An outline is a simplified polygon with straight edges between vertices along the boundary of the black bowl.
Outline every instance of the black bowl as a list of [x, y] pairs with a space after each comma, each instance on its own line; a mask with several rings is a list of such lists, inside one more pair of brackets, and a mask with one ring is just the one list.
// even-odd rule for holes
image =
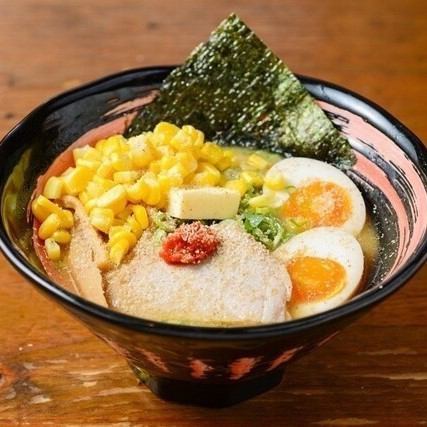
[[4, 138], [0, 146], [0, 190], [2, 197], [0, 233], [0, 247], [7, 259], [31, 283], [87, 325], [93, 332], [126, 358], [139, 379], [158, 395], [167, 400], [210, 406], [225, 406], [250, 398], [280, 383], [286, 364], [326, 342], [347, 325], [402, 286], [421, 266], [427, 258], [427, 224], [422, 215], [427, 211], [427, 150], [414, 134], [381, 108], [357, 95], [337, 86], [311, 78], [301, 77], [303, 83], [343, 133], [349, 137], [358, 161], [349, 173], [363, 192], [379, 232], [381, 249], [375, 268], [371, 271], [367, 288], [347, 303], [335, 309], [313, 316], [289, 322], [256, 327], [222, 328], [193, 327], [167, 324], [133, 317], [98, 306], [53, 283], [43, 272], [34, 254], [30, 240], [31, 228], [26, 219], [26, 208], [37, 178], [43, 173], [56, 156], [82, 135], [95, 128], [106, 127], [114, 120], [122, 121], [126, 115], [144, 108], [138, 100], [147, 99], [174, 67], [157, 67], [128, 71], [105, 78], [60, 95], [35, 109]]

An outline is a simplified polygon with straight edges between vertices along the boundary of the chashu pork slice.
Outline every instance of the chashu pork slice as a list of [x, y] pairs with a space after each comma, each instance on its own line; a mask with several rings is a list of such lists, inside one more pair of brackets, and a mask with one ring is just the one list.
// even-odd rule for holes
[[65, 196], [63, 199], [64, 206], [74, 210], [74, 225], [71, 231], [71, 238], [68, 255], [66, 261], [71, 275], [80, 296], [100, 305], [107, 307], [107, 302], [104, 295], [103, 282], [101, 271], [110, 268], [110, 263], [106, 246], [101, 238], [91, 224], [88, 216], [83, 206], [78, 199], [72, 196]]
[[133, 258], [118, 269], [105, 273], [106, 293], [111, 308], [132, 315], [152, 320], [192, 325], [225, 326], [254, 325], [285, 321], [285, 307], [291, 293], [291, 281], [284, 266], [263, 246], [246, 233], [236, 221], [228, 220], [211, 227], [218, 233], [221, 243], [216, 254], [199, 265], [169, 265], [159, 255], [160, 245], [156, 243], [152, 233], [146, 230], [136, 246]]

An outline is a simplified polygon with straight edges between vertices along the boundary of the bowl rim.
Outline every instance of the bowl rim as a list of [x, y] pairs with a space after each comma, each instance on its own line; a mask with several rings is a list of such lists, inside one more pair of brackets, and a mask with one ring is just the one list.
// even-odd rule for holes
[[[2, 220], [0, 223], [0, 249], [6, 258], [18, 272], [44, 292], [65, 304], [68, 309], [106, 321], [107, 323], [150, 334], [210, 340], [242, 340], [272, 337], [292, 334], [333, 321], [339, 318], [355, 314], [389, 296], [401, 287], [420, 269], [427, 259], [427, 232], [423, 237], [422, 241], [417, 250], [397, 274], [386, 280], [382, 285], [365, 291], [355, 298], [336, 308], [304, 318], [273, 324], [243, 327], [213, 327], [172, 324], [135, 317], [100, 306], [64, 289], [43, 275], [27, 261], [9, 239]], [[380, 130], [385, 125], [396, 132], [396, 137], [392, 140], [397, 144], [398, 134], [407, 139], [406, 148], [415, 148], [419, 160], [410, 159], [427, 175], [427, 149], [416, 135], [392, 115], [372, 101], [346, 88], [316, 78], [298, 75], [303, 84], [313, 93], [317, 87], [320, 91], [315, 97], [342, 107], [360, 116]], [[8, 132], [0, 141], [0, 154], [8, 144], [8, 140], [34, 116], [68, 104], [77, 100], [114, 87], [121, 87], [127, 81], [152, 75], [167, 74], [177, 66], [153, 66], [126, 70], [100, 78], [59, 94], [36, 107]], [[2, 197], [4, 186], [3, 181], [0, 195]]]

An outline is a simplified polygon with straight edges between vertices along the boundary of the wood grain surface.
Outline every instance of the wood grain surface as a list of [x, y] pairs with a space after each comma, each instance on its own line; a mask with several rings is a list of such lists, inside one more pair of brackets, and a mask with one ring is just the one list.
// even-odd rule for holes
[[[113, 425], [118, 426], [251, 426], [273, 425], [278, 426], [411, 426], [427, 424], [427, 268], [423, 269], [404, 289], [382, 304], [325, 346], [291, 366], [281, 386], [253, 400], [228, 409], [212, 410], [174, 405], [160, 401], [137, 383], [124, 361], [71, 317], [36, 292], [0, 258], [0, 425], [63, 426]], [[35, 106], [63, 90], [119, 70], [149, 65], [179, 63], [229, 12], [236, 11], [295, 72], [314, 76], [346, 86], [379, 103], [400, 119], [422, 139], [427, 140], [426, 100], [427, 96], [427, 2], [423, 0], [326, 0], [253, 1], [141, 0], [68, 0], [0, 0], [0, 135], [4, 134]]]

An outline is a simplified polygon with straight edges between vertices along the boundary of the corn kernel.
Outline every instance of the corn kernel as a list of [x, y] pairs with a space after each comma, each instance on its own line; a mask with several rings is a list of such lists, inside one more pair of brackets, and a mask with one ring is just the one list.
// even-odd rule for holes
[[101, 183], [93, 181], [92, 181], [88, 183], [88, 184], [85, 191], [89, 199], [85, 201], [87, 202], [89, 200], [100, 196], [106, 191]]
[[102, 151], [104, 155], [109, 156], [113, 154], [114, 153], [118, 153], [120, 152], [122, 147], [121, 143], [124, 139], [122, 135], [114, 135], [105, 140], [102, 145]]
[[286, 183], [282, 175], [278, 174], [277, 175], [265, 177], [264, 182], [265, 186], [270, 189], [276, 191], [284, 190], [286, 186]]
[[268, 207], [270, 206], [272, 201], [270, 197], [264, 194], [261, 195], [253, 197], [249, 200], [249, 205], [252, 207], [257, 208]]
[[189, 175], [190, 174], [181, 163], [178, 163], [168, 170], [167, 175], [170, 176], [174, 176], [183, 178]]
[[194, 156], [189, 152], [181, 152], [176, 154], [177, 163], [182, 165], [184, 170], [188, 175], [196, 170], [198, 166], [198, 163]]
[[178, 175], [161, 174], [157, 177], [160, 187], [161, 191], [164, 193], [169, 193], [167, 192], [171, 189], [170, 188], [179, 186], [183, 184], [183, 180], [182, 176]]
[[37, 198], [32, 202], [31, 207], [32, 213], [37, 220], [41, 222], [45, 220], [49, 215], [50, 214], [49, 210], [44, 207], [39, 203], [38, 198]]
[[127, 196], [127, 197], [131, 202], [136, 203], [146, 199], [148, 196], [149, 191], [149, 187], [145, 182], [143, 177], [136, 182], [136, 183], [131, 185], [126, 188]]
[[164, 136], [160, 134], [156, 134], [153, 132], [149, 137], [149, 141], [150, 147], [151, 147], [157, 150], [160, 147], [167, 147], [169, 148], [167, 142], [166, 144]]
[[217, 186], [220, 181], [221, 175], [218, 169], [214, 166], [209, 163], [205, 162], [200, 162], [198, 169], [199, 172], [195, 174], [194, 179], [193, 177], [192, 183], [196, 185], [207, 186]]
[[69, 167], [60, 175], [62, 176], [66, 176], [70, 174], [70, 173], [74, 171], [74, 167]]
[[88, 214], [89, 213], [97, 206], [98, 199], [96, 198], [91, 198], [93, 199], [89, 199], [84, 205], [85, 210]]
[[[172, 167], [166, 174], [165, 176], [169, 179], [170, 183], [170, 188], [173, 187], [179, 186], [183, 184], [183, 178], [182, 174], [176, 173], [175, 172], [177, 171], [172, 170]], [[161, 175], [159, 175], [158, 179], [161, 180], [159, 179], [163, 176]]]
[[111, 178], [115, 170], [114, 169], [110, 161], [108, 160], [103, 160], [98, 169], [97, 170], [97, 174], [99, 177], [106, 178]]
[[[38, 212], [42, 213], [47, 213], [46, 217], [46, 219], [48, 215], [52, 213], [56, 213], [57, 215], [61, 216], [62, 212], [62, 210], [59, 206], [48, 199], [45, 196], [41, 195], [37, 197], [33, 203], [33, 205]], [[35, 213], [33, 212], [35, 216], [39, 219]]]
[[139, 178], [141, 174], [139, 172], [135, 171], [120, 171], [114, 173], [113, 178], [114, 182], [115, 182], [119, 184], [131, 183], [135, 181]]
[[[109, 239], [111, 239], [115, 234], [124, 230], [128, 230], [128, 229], [125, 225], [124, 227], [124, 223], [119, 224], [121, 225], [113, 225], [110, 229], [108, 233]], [[130, 232], [130, 229], [129, 230]]]
[[256, 172], [252, 171], [245, 171], [241, 173], [240, 178], [242, 179], [250, 185], [254, 186], [255, 187], [260, 187], [262, 186], [264, 181], [262, 175]]
[[74, 217], [72, 212], [68, 210], [64, 209], [61, 209], [59, 216], [61, 220], [61, 228], [65, 228], [68, 229], [73, 227], [74, 223]]
[[233, 162], [231, 158], [227, 157], [223, 157], [221, 160], [216, 163], [216, 167], [221, 171], [223, 171], [232, 167], [233, 166]]
[[269, 163], [264, 158], [257, 154], [252, 154], [248, 157], [247, 161], [248, 165], [252, 167], [257, 170], [262, 170], [266, 169], [269, 165]]
[[197, 167], [197, 172], [205, 172], [211, 175], [218, 176], [219, 178], [221, 174], [217, 168], [211, 164], [207, 162], [200, 162], [198, 168]]
[[80, 159], [90, 160], [95, 161], [99, 161], [101, 160], [101, 156], [98, 150], [93, 147], [86, 145], [86, 146], [79, 148], [74, 149], [73, 151], [73, 155], [75, 163]]
[[154, 206], [158, 204], [161, 200], [162, 196], [160, 189], [160, 185], [156, 179], [147, 179], [145, 180], [149, 188], [148, 196], [143, 201], [149, 205]]
[[149, 171], [155, 174], [161, 173], [160, 172], [162, 168], [161, 167], [161, 165], [160, 160], [155, 160], [157, 161], [152, 161], [149, 166]]
[[54, 234], [54, 232], [58, 230], [61, 224], [61, 222], [60, 218], [57, 214], [53, 213], [52, 213], [44, 220], [40, 226], [38, 231], [38, 235], [41, 239], [45, 240], [50, 237]]
[[236, 180], [231, 180], [226, 183], [225, 187], [231, 189], [238, 191], [241, 195], [242, 196], [248, 191], [249, 187], [247, 183], [244, 180], [240, 179], [234, 179]]
[[213, 164], [215, 164], [219, 162], [223, 157], [223, 149], [214, 143], [206, 142], [200, 151], [200, 157], [205, 160]]
[[134, 215], [132, 215], [128, 217], [126, 223], [130, 228], [132, 232], [136, 237], [137, 238], [141, 237], [143, 230], [143, 229], [139, 223], [136, 219]]
[[47, 181], [43, 191], [43, 195], [49, 199], [58, 199], [61, 197], [63, 188], [63, 184], [62, 179], [54, 176], [52, 176]]
[[141, 134], [138, 134], [140, 135], [130, 137], [127, 141], [128, 145], [131, 150], [134, 148], [145, 148], [152, 149], [153, 145], [152, 140], [153, 132], [145, 132]]
[[82, 166], [92, 170], [95, 171], [98, 169], [101, 164], [101, 162], [97, 160], [89, 160], [82, 158], [81, 158], [77, 160], [76, 165], [77, 166]]
[[194, 178], [196, 174], [196, 172], [195, 174], [194, 172], [190, 174], [185, 176], [183, 181], [184, 185], [188, 185], [192, 184]]
[[139, 224], [141, 225], [142, 229], [146, 229], [148, 227], [149, 223], [148, 215], [146, 210], [145, 207], [138, 205], [134, 205], [136, 206], [132, 206], [132, 209], [135, 217]]
[[125, 208], [127, 201], [127, 195], [126, 190], [124, 186], [119, 184], [109, 190], [101, 196], [98, 199], [97, 203], [97, 207], [104, 208], [108, 208], [112, 209], [115, 214], [119, 213]]
[[175, 125], [168, 122], [159, 122], [154, 129], [154, 133], [156, 136], [160, 136], [161, 139], [163, 144], [165, 144], [169, 143], [172, 138], [180, 131], [179, 127], [175, 126]]
[[129, 242], [125, 239], [121, 239], [121, 240], [111, 247], [109, 255], [111, 260], [115, 263], [114, 264], [118, 266], [121, 262], [126, 254], [128, 253], [129, 249]]
[[75, 195], [84, 190], [87, 184], [92, 177], [94, 173], [94, 171], [86, 167], [82, 166], [78, 166], [67, 175], [63, 177], [64, 191], [66, 194]]
[[55, 261], [59, 260], [61, 255], [61, 251], [60, 247], [58, 243], [52, 239], [49, 238], [45, 240], [45, 245], [44, 243], [46, 253], [49, 259], [53, 261]]
[[111, 164], [116, 171], [127, 171], [132, 170], [133, 166], [132, 160], [128, 154], [126, 153], [119, 153], [115, 152], [110, 155]]
[[80, 201], [83, 205], [87, 203], [88, 202], [90, 198], [86, 191], [82, 191], [84, 192], [79, 193], [79, 195], [78, 197]]
[[170, 146], [172, 147], [177, 151], [181, 151], [190, 150], [193, 146], [193, 144], [192, 137], [182, 129], [180, 129], [173, 137], [170, 141]]
[[231, 149], [224, 149], [223, 151], [223, 155], [225, 158], [229, 158], [232, 162], [234, 162], [236, 161], [236, 157], [234, 151]]
[[129, 153], [130, 147], [126, 139], [126, 138], [123, 137], [119, 144], [120, 150], [120, 152], [125, 153]]
[[110, 179], [103, 178], [97, 175], [96, 174], [93, 178], [93, 182], [100, 184], [104, 192], [108, 191], [116, 185], [114, 181]]
[[122, 230], [114, 233], [110, 239], [109, 238], [108, 245], [109, 247], [113, 247], [115, 244], [121, 240], [125, 240], [129, 243], [129, 247], [133, 247], [136, 243], [136, 236], [126, 227], [122, 227]]
[[174, 151], [172, 147], [168, 145], [165, 145], [161, 146], [157, 146], [156, 149], [156, 154], [157, 158], [161, 158], [165, 156], [172, 156], [174, 155]]
[[152, 151], [149, 147], [145, 146], [136, 146], [131, 149], [130, 153], [130, 157], [135, 167], [142, 169], [146, 167], [152, 161], [154, 157]]
[[162, 171], [168, 170], [169, 169], [176, 164], [176, 158], [169, 156], [165, 156], [160, 159], [160, 167]]
[[93, 208], [90, 214], [90, 221], [91, 225], [102, 232], [107, 233], [111, 227], [113, 223], [114, 216], [114, 212], [110, 209], [106, 208]]
[[237, 159], [233, 151], [229, 149], [223, 149], [222, 152], [222, 158], [216, 163], [216, 167], [221, 171], [223, 171], [239, 165], [238, 164]]
[[191, 182], [191, 184], [198, 186], [215, 186], [219, 181], [220, 180], [206, 173], [196, 173], [193, 178]]
[[71, 239], [71, 235], [68, 231], [62, 230], [58, 230], [54, 232], [51, 238], [52, 239], [56, 242], [60, 244], [67, 244], [69, 243]]
[[192, 138], [192, 145], [195, 147], [202, 147], [202, 146], [204, 142], [204, 136], [203, 132], [200, 131], [190, 125], [186, 125], [182, 126], [182, 131], [183, 131]]
[[[114, 235], [120, 232], [124, 231], [131, 232], [132, 230], [130, 226], [127, 222], [128, 221], [121, 221], [120, 225], [113, 225], [110, 229], [108, 235], [109, 235], [109, 239], [112, 239]], [[116, 219], [116, 217], [114, 221], [115, 223]]]
[[102, 139], [98, 141], [97, 141], [95, 145], [95, 148], [100, 154], [103, 153], [103, 149], [106, 141], [106, 139]]
[[159, 202], [155, 205], [156, 207], [157, 208], [161, 210], [165, 210], [167, 206], [168, 202], [168, 197], [167, 199], [168, 194], [166, 193], [161, 193], [161, 196]]

